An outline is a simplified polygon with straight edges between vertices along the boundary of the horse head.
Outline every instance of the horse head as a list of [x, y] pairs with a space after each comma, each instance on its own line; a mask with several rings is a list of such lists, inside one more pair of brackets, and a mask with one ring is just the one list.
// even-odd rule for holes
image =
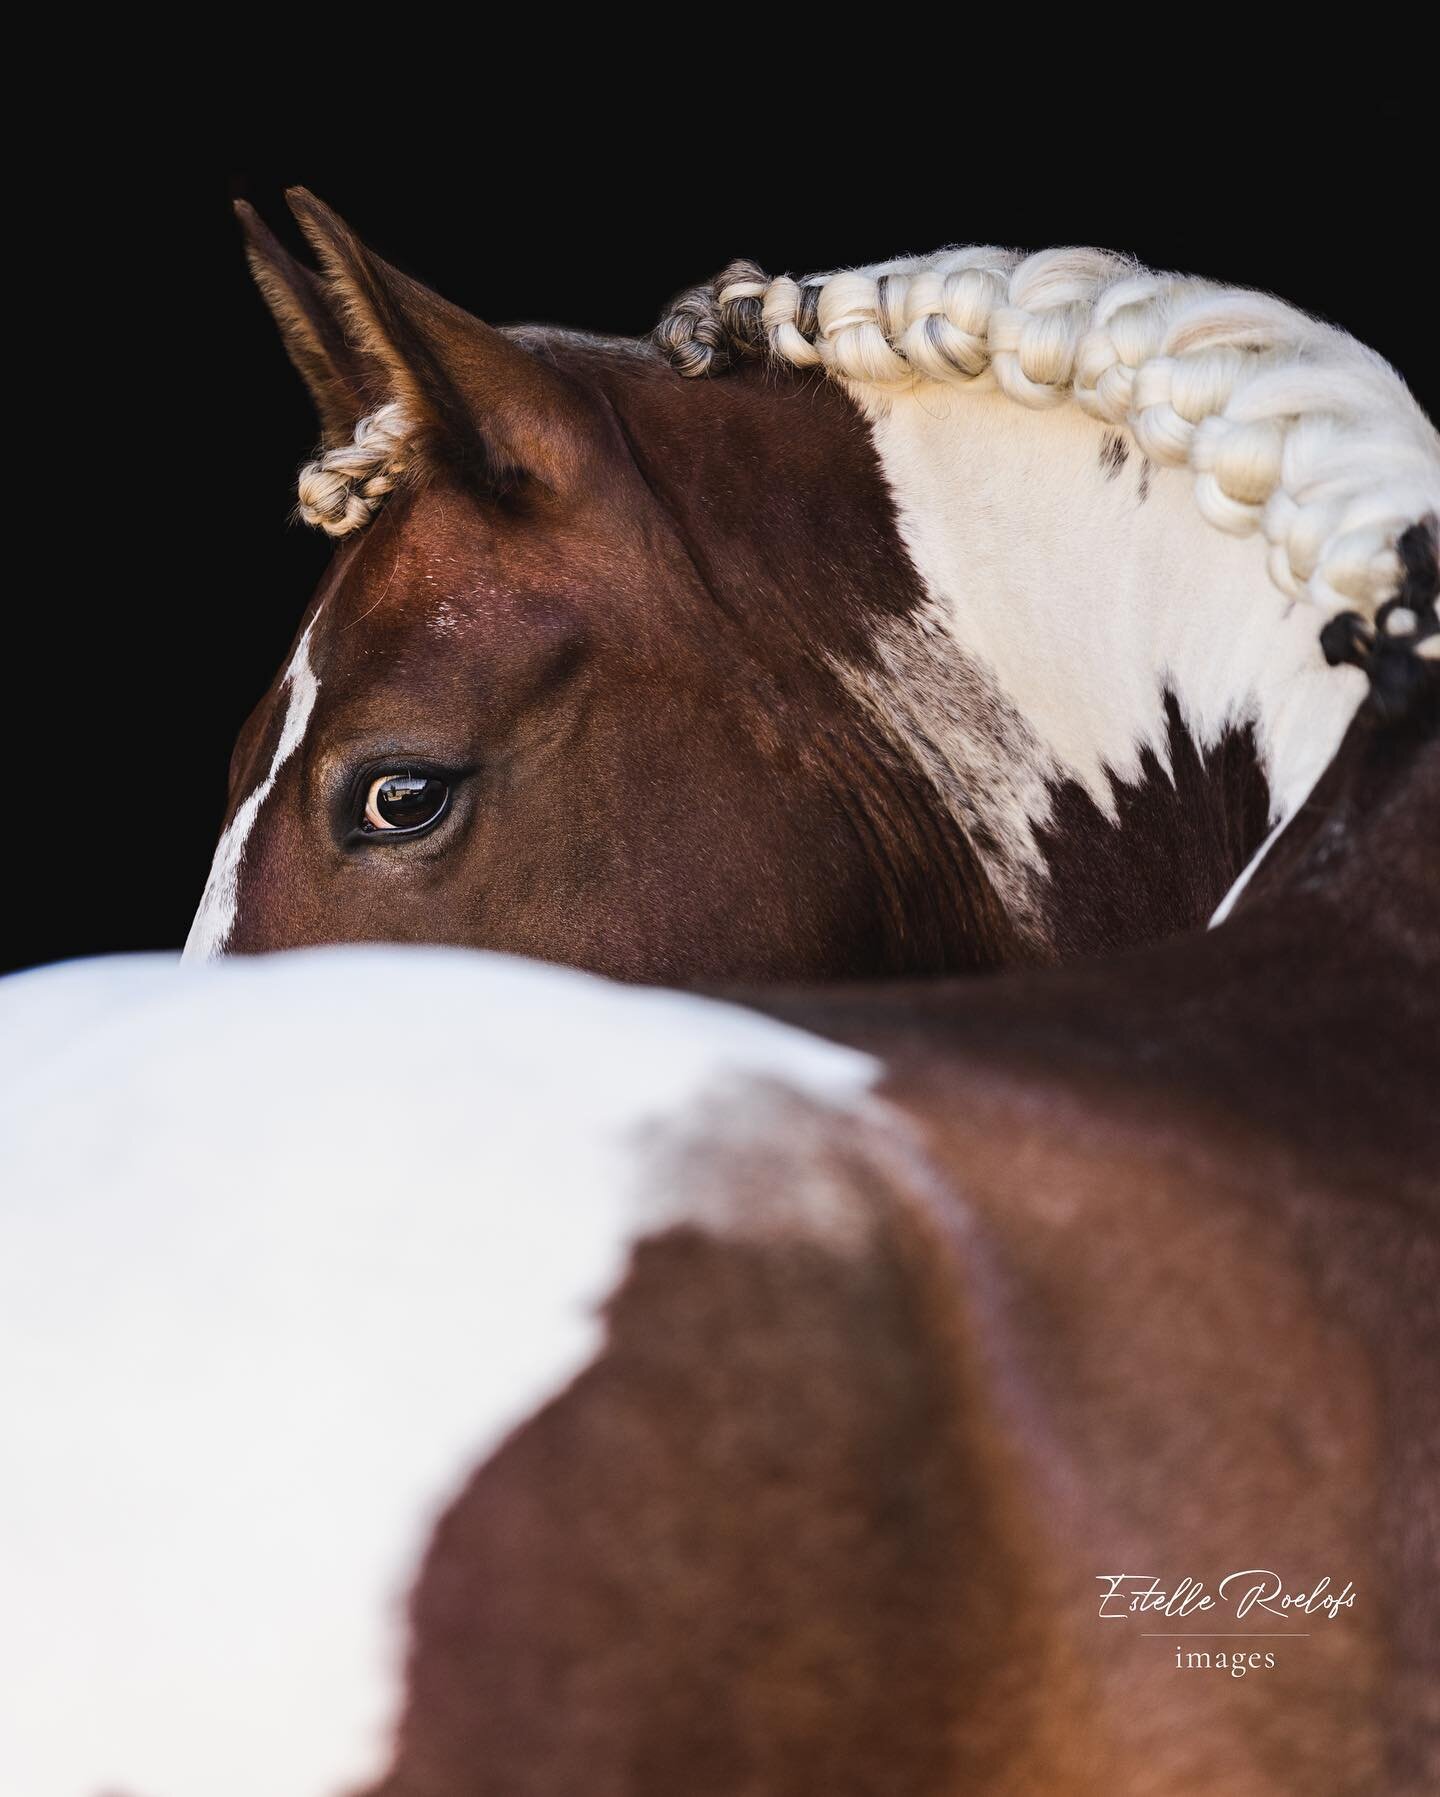
[[742, 264], [680, 299], [649, 342], [485, 325], [383, 262], [311, 195], [291, 195], [322, 272], [305, 269], [242, 207], [253, 270], [321, 415], [323, 446], [299, 477], [299, 514], [339, 546], [282, 672], [243, 730], [233, 759], [228, 816], [188, 949], [195, 955], [376, 938], [496, 948], [667, 983], [922, 975], [1087, 956], [1201, 926], [1232, 895], [1320, 779], [1377, 669], [1403, 710], [1439, 644], [1433, 602], [1410, 602], [1405, 547], [1440, 509], [1440, 439], [1394, 373], [1352, 340], [1269, 298], [1141, 271], [1101, 251], [960, 251], [797, 283]]
[[[504, 949], [644, 979], [807, 979], [985, 965], [1008, 953], [1004, 920], [978, 867], [946, 883], [934, 876], [966, 853], [923, 778], [872, 725], [835, 663], [866, 660], [871, 619], [917, 600], [870, 440], [852, 405], [835, 387], [797, 374], [686, 384], [652, 348], [551, 330], [494, 330], [385, 264], [314, 198], [296, 193], [293, 204], [325, 272], [305, 269], [243, 208], [251, 265], [322, 418], [324, 446], [300, 478], [300, 515], [334, 535], [338, 548], [283, 669], [242, 730], [232, 761], [227, 821], [188, 951], [199, 956], [339, 940], [425, 941]], [[804, 433], [791, 430], [792, 389], [804, 386]]]

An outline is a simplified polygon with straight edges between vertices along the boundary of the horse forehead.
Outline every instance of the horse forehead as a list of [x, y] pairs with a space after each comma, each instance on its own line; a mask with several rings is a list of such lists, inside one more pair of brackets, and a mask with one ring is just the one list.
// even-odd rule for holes
[[357, 546], [354, 559], [333, 587], [316, 650], [333, 677], [354, 661], [374, 670], [376, 653], [405, 657], [429, 644], [449, 648], [471, 630], [482, 630], [491, 643], [502, 633], [526, 633], [542, 625], [555, 605], [576, 606], [593, 595], [599, 575], [615, 558], [599, 544], [597, 527], [590, 520], [502, 519], [487, 504], [446, 489], [419, 492], [395, 518], [384, 511]]
[[348, 715], [356, 708], [381, 711], [426, 699], [457, 706], [461, 716], [505, 669], [575, 624], [575, 608], [473, 555], [458, 555], [438, 546], [407, 552], [397, 563], [392, 550], [390, 576], [346, 592], [343, 602], [321, 616], [312, 653], [321, 688], [315, 727], [323, 732], [340, 712]]
[[345, 566], [337, 560], [332, 593], [324, 603], [328, 614], [327, 641], [367, 620], [372, 630], [383, 629], [388, 621], [424, 614], [439, 596], [493, 582], [500, 550], [499, 533], [481, 507], [466, 503], [459, 494], [443, 489], [421, 491], [404, 502], [386, 507], [354, 545]]

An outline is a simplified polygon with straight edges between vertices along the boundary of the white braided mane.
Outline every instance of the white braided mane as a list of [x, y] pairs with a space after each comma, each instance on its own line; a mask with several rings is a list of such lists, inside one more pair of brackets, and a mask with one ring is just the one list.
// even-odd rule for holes
[[1028, 255], [987, 247], [969, 247], [827, 276], [771, 279], [743, 264], [682, 299], [656, 333], [661, 346], [684, 375], [707, 373], [731, 346], [761, 351], [798, 367], [822, 367], [873, 405], [893, 393], [935, 385], [998, 389], [1023, 407], [1048, 408], [1071, 399], [1088, 414], [1128, 434], [1153, 462], [1193, 470], [1196, 502], [1207, 521], [1229, 534], [1265, 533], [1271, 576], [1284, 593], [1312, 601], [1325, 614], [1354, 609], [1371, 618], [1402, 577], [1394, 544], [1407, 527], [1440, 510], [1440, 438], [1393, 368], [1351, 337], [1271, 297], [1181, 276], [1151, 273], [1109, 252], [1072, 247]]
[[[731, 349], [763, 352], [794, 366], [823, 368], [870, 406], [928, 385], [998, 389], [1021, 406], [1045, 409], [1068, 401], [1130, 437], [1152, 462], [1193, 471], [1195, 501], [1208, 522], [1230, 534], [1264, 533], [1271, 577], [1287, 596], [1308, 600], [1327, 616], [1346, 609], [1369, 619], [1400, 584], [1396, 541], [1410, 525], [1440, 513], [1440, 437], [1393, 368], [1355, 339], [1271, 297], [1182, 276], [1153, 273], [1107, 251], [1071, 247], [1027, 255], [991, 247], [967, 247], [825, 276], [771, 279], [744, 263], [682, 298], [656, 329], [656, 343], [683, 375], [702, 375], [724, 366]], [[299, 474], [300, 516], [338, 538], [361, 528], [404, 472], [413, 420], [393, 401], [360, 420], [352, 442], [327, 450]], [[1432, 637], [1419, 652], [1440, 653]]]

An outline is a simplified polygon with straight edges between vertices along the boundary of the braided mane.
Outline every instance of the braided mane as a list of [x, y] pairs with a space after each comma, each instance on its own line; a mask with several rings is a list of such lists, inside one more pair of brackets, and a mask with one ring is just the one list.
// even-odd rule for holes
[[[1313, 603], [1330, 622], [1322, 639], [1332, 660], [1366, 661], [1379, 627], [1426, 658], [1440, 657], [1433, 577], [1416, 577], [1417, 557], [1433, 571], [1440, 500], [1440, 438], [1395, 370], [1355, 339], [1270, 296], [1149, 270], [1107, 251], [1067, 247], [1029, 255], [985, 246], [796, 280], [739, 261], [676, 300], [653, 334], [658, 349], [685, 378], [722, 374], [738, 357], [758, 355], [839, 378], [867, 408], [928, 387], [994, 388], [1031, 410], [1073, 403], [1134, 441], [1154, 463], [1193, 471], [1195, 501], [1208, 522], [1231, 535], [1264, 534], [1270, 575], [1285, 595]], [[300, 471], [300, 516], [337, 537], [359, 530], [406, 471], [415, 424], [394, 400], [359, 421], [352, 442], [329, 449]]]
[[[1362, 658], [1379, 609], [1400, 592], [1411, 594], [1416, 524], [1432, 540], [1440, 503], [1440, 438], [1398, 375], [1377, 354], [1343, 333], [1269, 296], [1148, 270], [1107, 251], [1069, 247], [1030, 255], [988, 247], [967, 247], [829, 276], [770, 278], [752, 263], [733, 263], [711, 283], [682, 295], [656, 329], [656, 345], [684, 377], [718, 374], [738, 356], [759, 355], [842, 379], [861, 403], [876, 408], [927, 385], [998, 389], [1022, 406], [1045, 409], [1072, 400], [1087, 413], [1130, 436], [1153, 462], [1194, 471], [1196, 503], [1209, 523], [1232, 535], [1262, 532], [1269, 545], [1269, 573], [1283, 592], [1350, 621], [1325, 644], [1336, 660]], [[1409, 603], [1386, 614], [1389, 635], [1413, 635], [1418, 622]], [[1428, 634], [1415, 646], [1421, 655], [1440, 656], [1440, 636]]]

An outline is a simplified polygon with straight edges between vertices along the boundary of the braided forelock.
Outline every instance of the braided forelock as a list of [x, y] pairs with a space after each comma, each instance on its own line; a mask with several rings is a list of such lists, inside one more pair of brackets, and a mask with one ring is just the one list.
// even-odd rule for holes
[[364, 528], [385, 496], [395, 488], [414, 465], [413, 448], [419, 434], [419, 426], [401, 402], [391, 401], [357, 421], [352, 440], [326, 450], [301, 468], [298, 478], [298, 517], [337, 538]]

